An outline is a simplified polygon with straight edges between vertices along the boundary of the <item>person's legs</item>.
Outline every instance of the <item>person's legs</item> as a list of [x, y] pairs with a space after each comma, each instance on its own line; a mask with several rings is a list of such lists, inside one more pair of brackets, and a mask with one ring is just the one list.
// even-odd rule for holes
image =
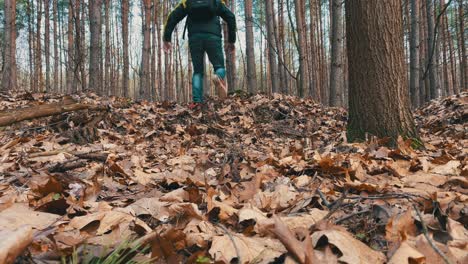
[[223, 46], [222, 43], [222, 39], [218, 37], [212, 37], [206, 41], [206, 51], [208, 55], [209, 59], [213, 66], [215, 72], [216, 78], [215, 80], [219, 89], [219, 94], [220, 98], [224, 99], [227, 95], [227, 89], [225, 80], [226, 74]]
[[205, 43], [206, 45], [206, 51], [208, 55], [210, 61], [213, 66], [216, 75], [222, 79], [224, 79], [226, 74], [225, 65], [224, 54], [222, 42], [222, 38], [216, 37], [212, 37], [208, 39], [207, 39]]
[[203, 86], [204, 64], [204, 53], [205, 53], [203, 40], [195, 38], [189, 40], [189, 46], [192, 59], [193, 69], [194, 71], [192, 79], [192, 85], [193, 103], [203, 103]]

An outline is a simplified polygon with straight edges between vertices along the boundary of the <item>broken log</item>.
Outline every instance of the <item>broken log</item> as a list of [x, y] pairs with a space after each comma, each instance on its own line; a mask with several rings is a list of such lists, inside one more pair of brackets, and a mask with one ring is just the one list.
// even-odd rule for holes
[[0, 113], [0, 127], [4, 126], [8, 126], [15, 123], [27, 120], [57, 115], [64, 113], [85, 110], [104, 111], [108, 109], [108, 106], [99, 105], [95, 105], [76, 103], [66, 104], [69, 102], [63, 102], [59, 103], [55, 103], [33, 106], [25, 108], [8, 110]]

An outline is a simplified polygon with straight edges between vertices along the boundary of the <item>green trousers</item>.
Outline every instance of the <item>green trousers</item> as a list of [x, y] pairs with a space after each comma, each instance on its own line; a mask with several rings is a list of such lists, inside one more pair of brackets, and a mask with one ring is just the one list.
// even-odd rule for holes
[[190, 36], [189, 43], [189, 47], [192, 59], [194, 73], [192, 79], [192, 87], [193, 101], [197, 103], [203, 102], [203, 87], [204, 65], [204, 60], [205, 52], [208, 56], [209, 60], [213, 66], [216, 75], [224, 80], [226, 74], [224, 56], [222, 41], [222, 38], [211, 34], [198, 33]]

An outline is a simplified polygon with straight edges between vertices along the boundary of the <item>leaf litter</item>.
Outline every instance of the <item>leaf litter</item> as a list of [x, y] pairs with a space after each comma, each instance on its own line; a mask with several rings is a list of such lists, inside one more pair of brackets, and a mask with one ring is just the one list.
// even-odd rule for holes
[[[467, 140], [468, 92], [462, 94], [433, 102], [415, 112], [415, 116], [425, 149], [412, 149], [412, 141], [400, 139], [396, 148], [385, 147], [385, 140], [372, 140], [362, 143], [348, 143], [345, 136], [346, 112], [341, 109], [323, 107], [313, 101], [278, 95], [270, 98], [259, 95], [250, 98], [232, 97], [224, 102], [208, 101], [205, 111], [194, 111], [173, 103], [133, 103], [119, 98], [101, 98], [91, 93], [74, 96], [75, 101], [97, 105], [109, 105], [105, 113], [88, 110], [17, 123], [0, 129], [0, 263], [12, 263], [17, 256], [24, 262], [58, 263], [64, 257], [75, 253], [84, 259], [83, 246], [92, 247], [95, 252], [109, 252], [130, 238], [143, 240], [152, 247], [149, 251], [139, 250], [138, 259], [153, 259], [163, 263], [398, 263], [468, 263], [468, 191]], [[4, 96], [0, 104], [0, 115], [6, 114], [11, 109], [60, 101], [61, 96], [17, 93]]]

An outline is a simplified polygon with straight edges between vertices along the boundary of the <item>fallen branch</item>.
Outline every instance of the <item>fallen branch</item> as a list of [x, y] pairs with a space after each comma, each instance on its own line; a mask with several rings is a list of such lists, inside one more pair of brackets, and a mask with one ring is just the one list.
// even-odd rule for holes
[[64, 172], [75, 169], [83, 167], [84, 167], [88, 164], [85, 161], [81, 160], [72, 160], [63, 163], [59, 163], [49, 168], [48, 171], [51, 173], [60, 172]]
[[420, 220], [422, 226], [422, 230], [424, 235], [426, 239], [430, 245], [434, 250], [437, 254], [441, 256], [446, 264], [452, 264], [452, 263], [449, 259], [434, 243], [431, 239], [428, 232], [427, 226], [424, 221], [422, 215], [420, 211], [417, 207], [416, 204], [413, 204], [413, 208], [414, 208]]
[[69, 151], [65, 149], [58, 149], [60, 150], [55, 150], [42, 152], [32, 153], [29, 156], [29, 158], [52, 156], [57, 155], [61, 153], [67, 153], [75, 156], [82, 159], [89, 160], [105, 162], [106, 161], [109, 154], [108, 153], [96, 152], [95, 151], [89, 152], [83, 152]]
[[26, 120], [30, 120], [38, 118], [51, 116], [58, 115], [64, 113], [85, 110], [105, 111], [109, 108], [107, 106], [97, 105], [84, 104], [78, 103], [66, 104], [69, 102], [63, 102], [57, 103], [47, 104], [18, 109], [14, 109], [6, 111], [0, 113], [0, 127], [9, 125]]

